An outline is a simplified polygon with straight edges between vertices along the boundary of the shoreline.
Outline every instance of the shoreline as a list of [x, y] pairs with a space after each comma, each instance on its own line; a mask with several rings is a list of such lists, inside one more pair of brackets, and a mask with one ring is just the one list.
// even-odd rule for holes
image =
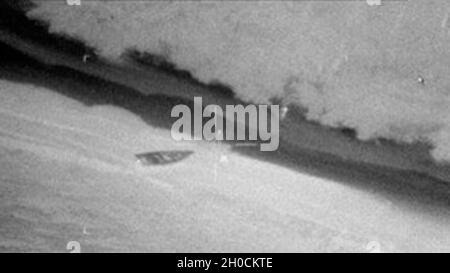
[[[131, 52], [124, 62], [120, 64], [108, 62], [95, 56], [88, 60], [84, 61], [84, 55], [89, 52], [89, 48], [83, 48], [82, 43], [43, 32], [45, 27], [36, 25], [23, 15], [14, 19], [16, 24], [20, 22], [20, 29], [32, 27], [28, 33], [22, 33], [19, 37], [5, 21], [0, 23], [0, 42], [29, 57], [46, 69], [53, 70], [63, 67], [76, 72], [129, 88], [146, 96], [156, 96], [171, 97], [190, 103], [196, 95], [202, 97], [204, 104], [216, 104], [222, 107], [228, 104], [245, 104], [242, 100], [235, 99], [231, 91], [224, 86], [208, 86], [197, 82], [184, 73], [180, 72], [172, 73], [166, 66], [161, 69], [153, 66], [146, 61], [149, 57], [144, 55], [142, 60]], [[429, 153], [430, 146], [421, 143], [411, 144], [400, 144], [390, 140], [370, 141], [363, 142], [345, 133], [345, 129], [340, 129], [325, 127], [305, 119], [301, 109], [290, 104], [290, 110], [286, 117], [280, 124], [280, 150], [284, 152], [298, 154], [303, 151], [320, 154], [322, 158], [329, 157], [332, 162], [352, 163], [404, 171], [410, 171], [429, 175], [446, 183], [450, 183], [450, 166], [434, 162]], [[239, 152], [253, 154], [253, 152], [248, 152], [248, 148], [234, 147], [233, 149]], [[265, 155], [259, 156], [266, 159], [272, 157], [274, 162], [280, 157], [277, 152], [275, 156]], [[62, 40], [55, 45], [41, 42], [46, 40], [57, 41]], [[32, 39], [39, 36], [39, 40]]]

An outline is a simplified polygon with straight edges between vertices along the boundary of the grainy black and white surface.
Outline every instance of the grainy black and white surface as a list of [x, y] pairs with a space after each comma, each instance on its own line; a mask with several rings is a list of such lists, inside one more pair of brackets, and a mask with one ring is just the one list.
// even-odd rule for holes
[[[0, 252], [68, 252], [67, 243], [74, 241], [79, 242], [82, 252], [124, 251], [167, 252], [181, 251], [186, 252], [208, 251], [221, 252], [366, 252], [377, 251], [408, 252], [419, 251], [450, 252], [450, 167], [435, 163], [429, 154], [429, 147], [424, 144], [400, 144], [385, 140], [364, 142], [357, 140], [349, 130], [332, 129], [305, 120], [302, 111], [293, 107], [280, 125], [281, 148], [275, 153], [263, 153], [253, 147], [236, 146], [232, 143], [176, 142], [170, 137], [170, 110], [178, 103], [189, 103], [194, 94], [202, 96], [205, 103], [229, 104], [240, 103], [226, 88], [201, 84], [180, 73], [168, 73], [135, 61], [119, 64], [110, 63], [96, 57], [79, 43], [47, 34], [44, 27], [31, 22], [3, 6], [0, 28], [0, 209]], [[175, 164], [156, 166], [142, 166], [134, 155], [163, 150], [185, 150], [193, 153]], [[84, 54], [92, 54], [90, 60], [83, 60]]]

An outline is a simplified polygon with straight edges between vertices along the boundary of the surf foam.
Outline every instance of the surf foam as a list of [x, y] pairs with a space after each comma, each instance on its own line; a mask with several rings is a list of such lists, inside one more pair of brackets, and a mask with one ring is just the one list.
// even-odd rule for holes
[[437, 161], [450, 161], [450, 115], [449, 104], [450, 80], [448, 67], [450, 63], [448, 16], [450, 9], [450, 2], [443, 0], [425, 1], [384, 2], [382, 6], [370, 6], [364, 1], [343, 2], [267, 1], [140, 1], [82, 1], [81, 6], [70, 6], [64, 1], [33, 0], [38, 5], [27, 14], [32, 18], [49, 22], [49, 31], [74, 37], [97, 49], [99, 54], [112, 60], [120, 61], [120, 56], [129, 49], [160, 55], [181, 69], [190, 71], [195, 78], [206, 83], [221, 82], [231, 87], [239, 98], [256, 103], [268, 103], [274, 98], [281, 99], [283, 103], [294, 103], [306, 109], [307, 118], [327, 126], [354, 128], [359, 139], [365, 140], [382, 137], [402, 142], [426, 141], [433, 146], [432, 154]]

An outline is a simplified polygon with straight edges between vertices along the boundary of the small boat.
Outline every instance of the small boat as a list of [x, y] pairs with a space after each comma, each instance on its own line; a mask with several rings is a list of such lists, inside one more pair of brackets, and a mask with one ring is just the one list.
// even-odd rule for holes
[[158, 151], [146, 153], [137, 154], [135, 155], [138, 160], [139, 163], [145, 166], [154, 165], [163, 165], [172, 163], [180, 161], [186, 158], [191, 155], [194, 151], [184, 150], [178, 150], [174, 151]]

